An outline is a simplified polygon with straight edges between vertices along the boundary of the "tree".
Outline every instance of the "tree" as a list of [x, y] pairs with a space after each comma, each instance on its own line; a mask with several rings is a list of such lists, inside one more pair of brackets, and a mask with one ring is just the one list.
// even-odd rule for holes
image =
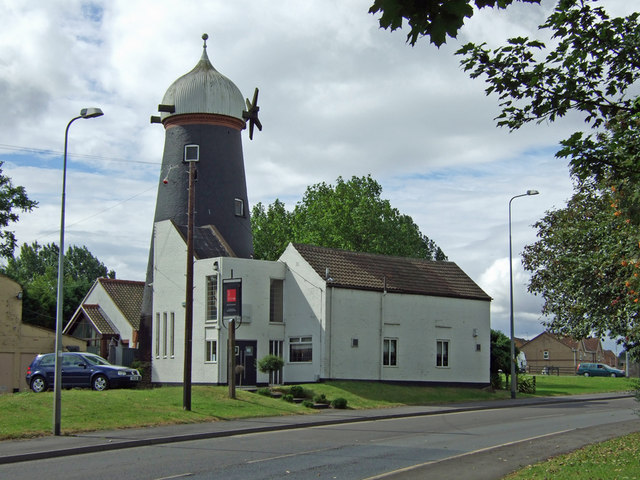
[[[407, 42], [414, 46], [420, 37], [426, 36], [438, 47], [446, 42], [446, 35], [452, 38], [456, 37], [466, 18], [470, 18], [474, 12], [473, 5], [477, 8], [491, 7], [506, 8], [512, 4], [514, 0], [375, 0], [373, 5], [369, 8], [369, 13], [374, 14], [382, 12], [379, 22], [381, 28], [395, 30], [402, 27], [405, 19], [411, 29], [407, 35]], [[525, 3], [532, 3], [539, 4], [541, 0], [516, 0]]]
[[19, 215], [16, 211], [28, 212], [37, 207], [38, 203], [29, 199], [23, 186], [13, 186], [10, 178], [2, 174], [2, 166], [4, 162], [0, 162], [0, 257], [8, 258], [12, 255], [16, 245], [16, 240], [14, 232], [6, 230], [10, 223], [16, 223], [19, 219]]
[[[23, 322], [54, 328], [56, 319], [58, 254], [59, 250], [58, 246], [54, 244], [49, 244], [42, 246], [35, 242], [31, 245], [23, 244], [18, 257], [10, 256], [5, 267], [0, 268], [0, 271], [22, 285], [23, 289]], [[90, 253], [86, 247], [69, 246], [64, 258], [64, 294], [63, 317], [66, 321], [71, 317], [86, 294], [97, 278], [102, 277], [115, 278], [115, 272], [108, 270], [106, 266]]]
[[[491, 383], [494, 388], [501, 388], [502, 384], [500, 376], [500, 372], [505, 373], [506, 385], [509, 385], [509, 380], [511, 369], [511, 352], [510, 347], [511, 345], [510, 338], [500, 331], [491, 329], [490, 336], [491, 345], [490, 346], [490, 365]], [[519, 351], [516, 347], [515, 356], [519, 356]]]
[[497, 117], [498, 125], [516, 129], [529, 122], [552, 122], [572, 111], [582, 113], [592, 131], [588, 134], [577, 132], [563, 142], [557, 157], [569, 159], [572, 176], [575, 182], [575, 193], [566, 208], [550, 212], [537, 224], [539, 241], [525, 249], [524, 267], [533, 273], [529, 290], [545, 298], [543, 312], [554, 317], [546, 324], [554, 331], [579, 338], [594, 334], [620, 336], [628, 349], [640, 354], [640, 294], [640, 164], [638, 157], [640, 150], [640, 105], [636, 96], [628, 94], [640, 76], [640, 29], [637, 12], [623, 18], [610, 18], [602, 7], [592, 7], [590, 0], [561, 0], [541, 29], [550, 31], [555, 45], [548, 49], [543, 42], [526, 38], [511, 38], [507, 45], [491, 51], [482, 45], [467, 44], [457, 52], [465, 57], [462, 64], [473, 78], [485, 75], [488, 85], [486, 94], [498, 94], [503, 112]]
[[321, 183], [308, 187], [303, 198], [296, 206], [292, 212], [288, 212], [282, 202], [277, 200], [265, 210], [261, 203], [252, 209], [252, 226], [254, 237], [254, 257], [261, 259], [277, 259], [289, 242], [304, 243], [333, 248], [362, 252], [440, 260], [445, 260], [446, 256], [434, 242], [422, 234], [411, 218], [391, 206], [389, 201], [381, 198], [382, 186], [370, 177], [353, 177], [347, 182], [339, 176], [335, 186]]
[[586, 114], [585, 121], [596, 128], [622, 112], [634, 112], [634, 98], [625, 95], [640, 75], [640, 52], [638, 48], [638, 12], [623, 18], [610, 19], [602, 7], [592, 7], [589, 0], [560, 0], [556, 8], [540, 29], [549, 30], [555, 43], [543, 60], [540, 54], [547, 49], [543, 42], [522, 37], [508, 39], [507, 45], [491, 51], [484, 45], [466, 44], [456, 53], [465, 57], [460, 63], [473, 79], [484, 75], [489, 86], [486, 90], [487, 95], [496, 93], [501, 101], [502, 113], [497, 117], [498, 125], [516, 129], [529, 122], [554, 121], [572, 110]]

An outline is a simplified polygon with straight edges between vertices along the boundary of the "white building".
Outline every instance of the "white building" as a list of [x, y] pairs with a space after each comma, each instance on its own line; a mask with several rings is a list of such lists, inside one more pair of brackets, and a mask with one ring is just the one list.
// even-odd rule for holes
[[[270, 383], [298, 383], [337, 379], [482, 385], [489, 384], [490, 330], [490, 298], [454, 263], [366, 254], [291, 243], [278, 261], [262, 261], [224, 256], [225, 247], [213, 227], [198, 227], [195, 250], [192, 352], [192, 383], [197, 384], [227, 384], [227, 345], [229, 321], [222, 313], [223, 286], [241, 281], [241, 319], [236, 330], [236, 362], [244, 367], [237, 380], [238, 385], [257, 385]], [[186, 246], [184, 234], [171, 220], [156, 222], [154, 230], [152, 360], [152, 383], [182, 383], [184, 362]], [[282, 371], [273, 378], [256, 370], [256, 361], [271, 352], [286, 360]]]

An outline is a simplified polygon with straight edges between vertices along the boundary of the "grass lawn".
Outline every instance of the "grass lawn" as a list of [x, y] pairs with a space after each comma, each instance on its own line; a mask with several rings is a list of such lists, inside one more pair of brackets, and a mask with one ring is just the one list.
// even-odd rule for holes
[[548, 479], [560, 480], [605, 479], [617, 480], [622, 479], [640, 479], [640, 432], [629, 435], [585, 447], [572, 453], [556, 457], [548, 461], [527, 467], [504, 478], [510, 480], [525, 480]]
[[[299, 414], [314, 414], [314, 410], [278, 399], [238, 390], [236, 400], [227, 399], [228, 388], [223, 386], [194, 386], [192, 390], [192, 409], [189, 413], [182, 409], [182, 387], [166, 387], [151, 389], [111, 390], [100, 392], [83, 389], [63, 390], [61, 400], [61, 426], [63, 434], [91, 431], [169, 424], [204, 422], [268, 416]], [[355, 409], [380, 408], [407, 405], [421, 405], [509, 398], [509, 391], [503, 390], [494, 392], [468, 388], [406, 386], [366, 382], [334, 381], [330, 382], [304, 385], [310, 396], [324, 394], [330, 400], [341, 397], [348, 401], [348, 407]], [[15, 394], [0, 395], [0, 440], [32, 437], [52, 434], [53, 392], [40, 393], [24, 392]], [[537, 396], [605, 392], [631, 390], [633, 382], [623, 378], [600, 378], [537, 376]]]

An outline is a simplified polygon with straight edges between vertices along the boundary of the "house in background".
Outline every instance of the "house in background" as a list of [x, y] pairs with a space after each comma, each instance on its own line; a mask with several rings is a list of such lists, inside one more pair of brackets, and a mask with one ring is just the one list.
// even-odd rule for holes
[[[219, 300], [228, 296], [229, 287], [236, 287], [233, 299], [242, 311], [236, 322], [236, 364], [241, 366], [237, 384], [242, 385], [261, 385], [275, 380], [257, 370], [256, 361], [268, 354], [280, 355], [286, 362], [275, 381], [288, 384], [335, 379], [348, 379], [483, 386], [489, 383], [490, 325], [490, 298], [454, 263], [366, 254], [290, 243], [279, 261], [263, 261], [225, 256], [207, 257], [207, 248], [195, 246], [192, 357], [192, 382], [206, 384], [227, 384], [227, 342], [230, 323]], [[154, 255], [152, 353], [152, 382], [164, 384], [182, 383], [184, 359], [184, 286], [175, 280], [184, 279], [186, 272], [186, 244], [180, 229], [170, 220], [155, 223]]]
[[[37, 354], [53, 352], [55, 348], [55, 331], [45, 328], [28, 324], [22, 322], [22, 286], [5, 275], [0, 274], [0, 394], [28, 390], [24, 379], [27, 368]], [[85, 350], [85, 342], [65, 335], [62, 340], [64, 349], [71, 348]]]
[[555, 371], [561, 374], [574, 374], [579, 363], [584, 362], [605, 363], [605, 355], [600, 340], [596, 338], [590, 338], [578, 340], [568, 337], [556, 335], [545, 331], [523, 345], [520, 350], [526, 355], [527, 368], [530, 373], [537, 373]]
[[99, 278], [95, 282], [72, 317], [64, 328], [63, 333], [68, 334], [85, 342], [87, 350], [108, 359], [113, 363], [129, 365], [133, 359], [133, 354], [138, 345], [138, 334], [140, 326], [140, 315], [144, 282], [133, 281], [105, 278]]

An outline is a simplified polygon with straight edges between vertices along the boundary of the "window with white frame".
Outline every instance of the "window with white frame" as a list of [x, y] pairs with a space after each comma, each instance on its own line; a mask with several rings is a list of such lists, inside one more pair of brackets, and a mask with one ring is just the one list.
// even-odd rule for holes
[[543, 359], [545, 360], [549, 360], [549, 351], [545, 350], [544, 352], [543, 350]]
[[171, 358], [174, 358], [175, 354], [175, 312], [171, 312], [170, 315], [170, 334], [169, 349], [169, 353]]
[[217, 331], [213, 328], [206, 328], [205, 331], [205, 363], [213, 363], [217, 362]]
[[269, 322], [283, 323], [283, 280], [277, 279], [270, 279], [270, 301]]
[[437, 340], [436, 363], [436, 367], [449, 367], [449, 362], [450, 340]]
[[244, 202], [243, 200], [239, 198], [235, 198], [234, 203], [234, 205], [235, 215], [239, 217], [244, 217], [245, 215], [244, 206]]
[[217, 294], [218, 286], [217, 275], [213, 275], [211, 276], [207, 276], [207, 282], [206, 305], [206, 321], [217, 321]]
[[167, 312], [163, 312], [162, 319], [162, 355], [165, 359], [167, 356], [167, 351], [168, 339], [167, 335], [168, 331], [167, 332], [168, 324], [167, 326], [168, 318]]
[[398, 340], [394, 338], [384, 338], [383, 341], [383, 366], [397, 366], [397, 358]]
[[293, 337], [289, 338], [289, 362], [295, 363], [312, 362], [312, 337]]
[[155, 332], [155, 347], [156, 357], [159, 358], [160, 354], [160, 313], [156, 313]]

